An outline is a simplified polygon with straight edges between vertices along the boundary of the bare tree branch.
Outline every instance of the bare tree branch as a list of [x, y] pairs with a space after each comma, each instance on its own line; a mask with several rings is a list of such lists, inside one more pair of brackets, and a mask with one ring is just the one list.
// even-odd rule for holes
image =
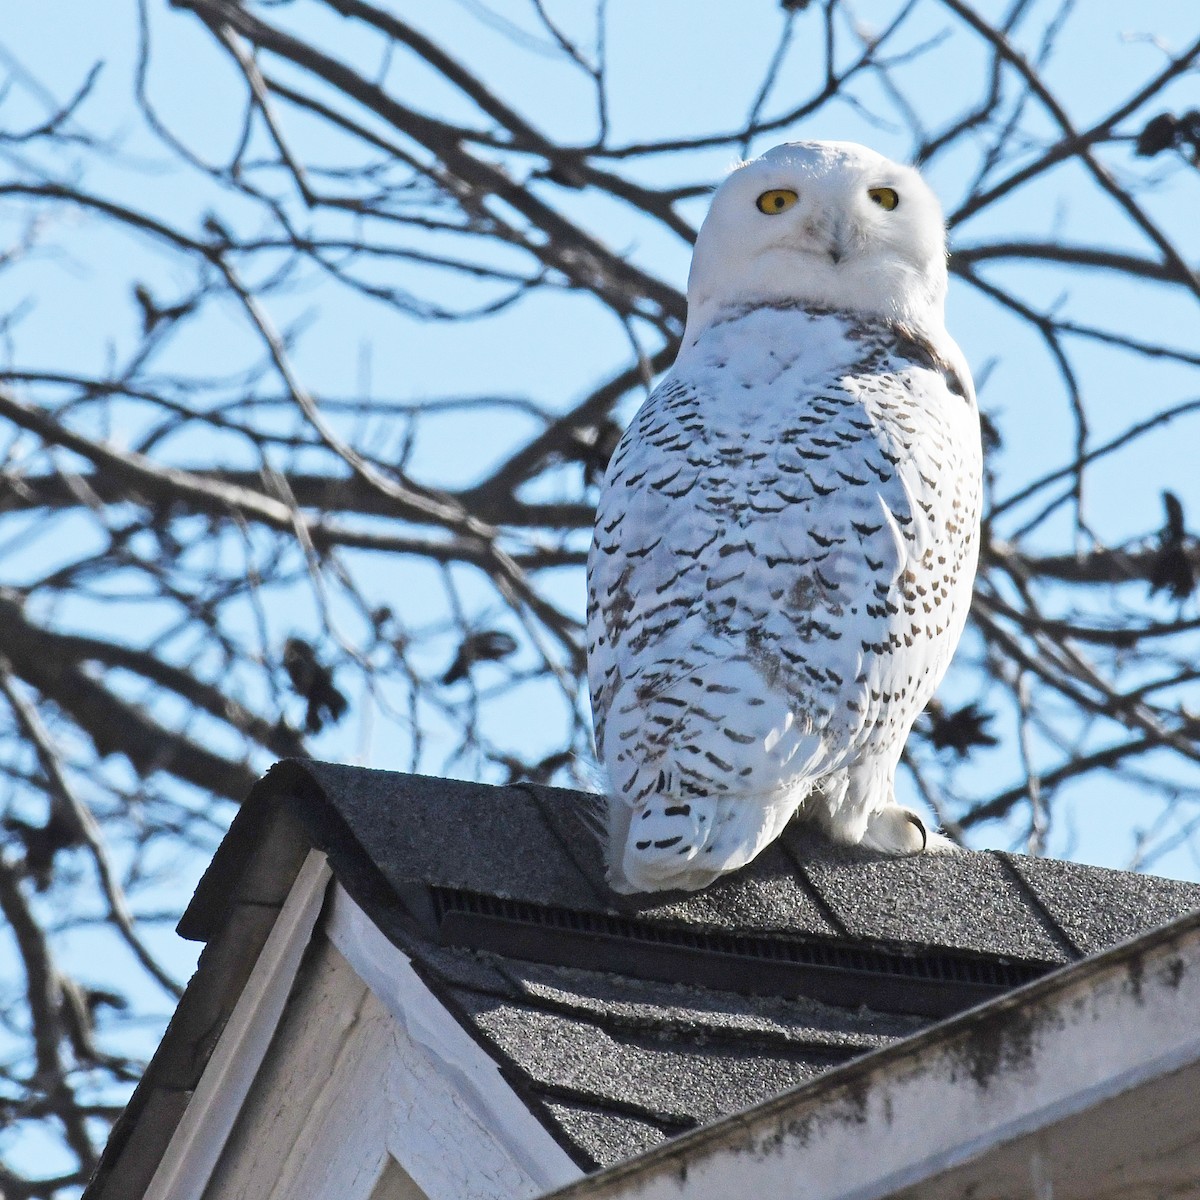
[[[16, 1048], [0, 1066], [5, 1120], [58, 1148], [38, 1174], [0, 1163], [0, 1191], [49, 1200], [83, 1180], [139, 1066], [111, 1050], [113, 1029], [163, 1018], [144, 1004], [120, 1016], [130, 971], [170, 1001], [178, 988], [156, 951], [170, 880], [196, 876], [240, 799], [274, 757], [309, 754], [501, 781], [591, 783], [581, 586], [598, 486], [628, 415], [680, 350], [686, 260], [707, 194], [732, 156], [838, 129], [928, 165], [954, 230], [949, 327], [971, 351], [988, 430], [986, 529], [972, 620], [945, 690], [907, 743], [901, 786], [956, 838], [1064, 853], [1064, 808], [1101, 784], [1136, 867], [1200, 846], [1199, 553], [1189, 436], [1200, 407], [1200, 355], [1187, 332], [1199, 289], [1200, 147], [1188, 140], [1186, 87], [1200, 68], [1200, 29], [1173, 45], [1124, 37], [1142, 18], [1051, 0], [1013, 0], [994, 16], [963, 0], [825, 0], [745, 12], [756, 35], [724, 70], [719, 101], [742, 120], [704, 121], [672, 92], [672, 64], [630, 96], [627, 51], [648, 15], [636, 6], [530, 4], [520, 15], [461, 5], [452, 37], [438, 10], [364, 0], [131, 0], [140, 36], [132, 65], [97, 42], [98, 65], [37, 77], [31, 55], [0, 47], [0, 196], [10, 217], [1, 249], [0, 472], [0, 903], [24, 975], [0, 987], [0, 1015]], [[193, 57], [195, 76], [181, 82], [158, 42], [165, 17]], [[106, 937], [108, 951], [77, 972], [72, 940]], [[225, 120], [180, 120], [207, 87]]]

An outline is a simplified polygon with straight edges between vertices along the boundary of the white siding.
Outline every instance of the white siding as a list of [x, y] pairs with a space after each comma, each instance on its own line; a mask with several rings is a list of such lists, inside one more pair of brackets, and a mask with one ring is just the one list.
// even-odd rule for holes
[[[238, 1042], [227, 1042], [236, 1022], [223, 1034], [213, 1058], [217, 1079], [245, 1078], [249, 1085], [230, 1090], [221, 1107], [222, 1121], [208, 1123], [209, 1143], [204, 1142], [206, 1123], [193, 1121], [194, 1164], [210, 1163], [206, 1183], [189, 1194], [200, 1200], [526, 1200], [580, 1176], [580, 1171], [502, 1079], [498, 1068], [419, 979], [407, 958], [388, 942], [336, 884], [323, 926], [313, 934], [301, 966], [287, 977], [295, 982], [267, 1047], [256, 1043], [244, 1061], [237, 1062]], [[166, 1190], [160, 1200], [184, 1200]]]
[[511, 1200], [535, 1196], [582, 1176], [579, 1169], [504, 1080], [497, 1065], [465, 1031], [416, 974], [408, 958], [391, 945], [339, 885], [334, 884], [328, 935], [393, 1018], [395, 1051], [385, 1099], [392, 1119], [388, 1129], [388, 1149], [432, 1200]]
[[337, 951], [322, 937], [312, 945], [294, 994], [209, 1184], [203, 1200], [368, 1200], [388, 1159], [386, 1144], [390, 1115], [385, 1097], [394, 1053], [394, 1022]]

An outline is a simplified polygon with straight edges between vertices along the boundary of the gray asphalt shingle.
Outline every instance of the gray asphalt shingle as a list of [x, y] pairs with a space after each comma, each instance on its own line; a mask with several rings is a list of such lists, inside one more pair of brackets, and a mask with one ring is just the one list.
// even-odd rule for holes
[[679, 1125], [709, 1121], [793, 1087], [854, 1056], [856, 1050], [784, 1046], [780, 1043], [757, 1050], [698, 1037], [684, 1041], [672, 1036], [632, 1035], [606, 1024], [584, 1021], [542, 1009], [509, 1004], [497, 998], [456, 991], [453, 995], [481, 1032], [506, 1056], [516, 1062], [535, 1085], [656, 1122], [664, 1120]]
[[541, 816], [539, 806], [524, 789], [488, 787], [449, 780], [311, 763], [309, 769], [373, 865], [393, 884], [418, 883], [500, 895], [533, 902], [547, 901], [590, 909], [600, 900]]
[[670, 984], [568, 968], [509, 960], [502, 968], [518, 988], [523, 1001], [617, 1028], [669, 1034], [682, 1041], [719, 1037], [759, 1044], [776, 1043], [867, 1050], [918, 1031], [929, 1023], [928, 1018], [877, 1013], [865, 1008], [847, 1010], [808, 999], [750, 996], [679, 984]]
[[647, 1121], [614, 1112], [609, 1108], [594, 1108], [579, 1104], [549, 1100], [545, 1102], [546, 1110], [566, 1138], [583, 1151], [597, 1167], [618, 1162], [649, 1149], [667, 1139], [675, 1130], [668, 1132]]
[[795, 858], [797, 869], [807, 877], [851, 937], [913, 945], [934, 946], [1012, 958], [1063, 963], [1071, 959], [1060, 938], [997, 858], [988, 852], [965, 851], [888, 860], [864, 850], [833, 846], [803, 828], [785, 833], [786, 844]]
[[623, 901], [622, 908], [659, 920], [684, 924], [768, 933], [779, 932], [833, 937], [838, 931], [797, 878], [794, 866], [780, 847], [772, 845], [760, 855], [752, 871], [736, 872], [697, 893], [672, 893], [669, 899], [654, 897], [632, 897]]
[[1063, 861], [1008, 854], [1001, 856], [1027, 884], [1049, 914], [1082, 954], [1091, 954], [1177, 918], [1184, 913], [1200, 907], [1200, 885], [1147, 875], [1114, 871]]

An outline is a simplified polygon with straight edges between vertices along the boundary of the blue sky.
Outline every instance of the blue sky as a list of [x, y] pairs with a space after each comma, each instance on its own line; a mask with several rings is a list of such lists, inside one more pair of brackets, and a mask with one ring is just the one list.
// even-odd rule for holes
[[[270, 301], [277, 324], [307, 323], [294, 358], [307, 386], [324, 398], [360, 394], [407, 403], [458, 395], [526, 396], [554, 413], [568, 408], [628, 355], [628, 331], [580, 294], [544, 293], [496, 317], [464, 324], [418, 323], [310, 280]], [[196, 233], [209, 209], [252, 230], [258, 213], [176, 160], [144, 125], [134, 103], [138, 8], [132, 3], [45, 0], [8, 6], [2, 40], [9, 55], [62, 101], [99, 59], [104, 64], [83, 116], [111, 145], [103, 152], [79, 153], [89, 187]], [[778, 4], [624, 2], [610, 5], [611, 141], [642, 140], [737, 128], [745, 118], [782, 20]], [[0, 277], [2, 308], [27, 307], [10, 341], [14, 364], [95, 370], [129, 352], [140, 332], [130, 284], [139, 279], [164, 298], [177, 294], [188, 280], [147, 238], [117, 233], [71, 210], [57, 210], [43, 250]], [[958, 281], [951, 288], [948, 323], [984, 383], [980, 398], [1004, 431], [998, 494], [1004, 495], [1060, 460], [1074, 433], [1051, 365], [1035, 335]], [[1196, 37], [1196, 16], [1175, 0], [1137, 4], [1090, 0], [1070, 17], [1045, 78], [1065, 97], [1076, 126], [1086, 126], [1153, 71], [1164, 50]], [[405, 14], [552, 135], [583, 144], [595, 135], [592, 101], [577, 72], [488, 20], [479, 0], [442, 0]], [[228, 156], [242, 113], [241, 88], [223, 54], [192, 16], [146, 0], [154, 46], [147, 85], [162, 119], [200, 157]], [[1200, 512], [1195, 426], [1169, 427], [1093, 477], [1088, 516], [1111, 544], [1160, 524], [1162, 487], [1176, 491], [1188, 512]], [[1146, 254], [1147, 245], [1079, 173], [1068, 167], [953, 232], [956, 243], [1057, 235]], [[1195, 348], [1197, 331], [1195, 301], [1097, 273], [1069, 278], [1044, 267], [1008, 265], [1001, 276], [1033, 303], [1064, 305], [1078, 320], [1107, 320], [1116, 308], [1126, 329]], [[1167, 398], [1182, 399], [1197, 387], [1194, 373], [1093, 348], [1078, 360], [1095, 441], [1109, 437]], [[537, 428], [533, 420], [508, 413], [483, 422], [452, 413], [426, 421], [412, 457], [414, 474], [450, 487], [472, 482]], [[380, 70], [394, 91], [450, 119], [469, 116], [461, 98], [408, 55], [380, 62], [377, 45], [313, 4], [264, 13], [297, 24], [364, 71]], [[1128, 859], [1130, 822], [1129, 798], [1093, 780], [1069, 792], [1051, 850], [1108, 866]], [[687, 244], [592, 192], [558, 193], [554, 202], [660, 277], [682, 287], [689, 259]], [[985, 64], [973, 43], [953, 33], [925, 66], [902, 73], [918, 110], [936, 127], [946, 107], [974, 94]], [[217, 310], [179, 335], [166, 361], [174, 371], [238, 370], [257, 352], [236, 313]], [[788, 135], [858, 139], [902, 159], [912, 148], [885, 95], [867, 92], [868, 113], [845, 103]], [[314, 747], [324, 757], [402, 768], [411, 762], [411, 742], [376, 714], [367, 728], [355, 720], [321, 735]], [[438, 583], [428, 571], [399, 564], [363, 577], [380, 603], [401, 598], [413, 625], [440, 619]], [[493, 735], [523, 749], [554, 745], [560, 717], [540, 693], [491, 713]], [[1164, 164], [1146, 207], [1196, 258], [1195, 198], [1179, 168]], [[766, 108], [783, 109], [813, 91], [822, 59], [816, 21], [805, 17]], [[630, 170], [648, 182], [716, 183], [735, 159], [736, 149], [723, 145], [679, 160], [643, 160]], [[6, 561], [4, 584], [43, 570], [55, 554], [76, 554], [83, 527], [66, 520], [55, 542], [43, 537]], [[935, 160], [928, 176], [951, 212], [976, 167], [969, 152]], [[379, 278], [454, 301], [479, 292], [414, 268], [383, 266]], [[288, 118], [311, 163], [337, 166], [347, 149], [300, 116]], [[1012, 742], [965, 767], [985, 792], [1016, 777]], [[72, 933], [71, 957], [101, 978], [112, 952], [101, 932]], [[316, 625], [311, 598], [300, 595], [270, 615], [280, 638]], [[46, 116], [36, 90], [17, 84], [2, 109], [11, 128]], [[178, 905], [204, 866], [194, 855], [172, 866], [160, 902]], [[931, 5], [902, 43], [911, 47], [955, 28], [950, 16]], [[179, 975], [185, 975], [195, 952], [161, 927], [152, 939]], [[574, 570], [553, 581], [555, 598], [582, 616], [583, 574]], [[104, 618], [132, 633], [153, 617], [139, 607], [113, 605]], [[1190, 851], [1182, 848], [1154, 864], [1163, 873], [1200, 878]], [[863, 24], [882, 24], [898, 4], [869, 0], [854, 9]], [[223, 445], [209, 441], [172, 448], [181, 460], [221, 457]], [[1196, 105], [1195, 76], [1179, 80], [1161, 104]], [[583, 42], [593, 37], [576, 4], [553, 6]], [[132, 437], [144, 418], [130, 411], [108, 434], [117, 442]], [[1015, 831], [997, 825], [981, 831], [979, 845], [1008, 846]], [[9, 243], [23, 231], [13, 212], [0, 211], [0, 238]], [[1041, 533], [1047, 547], [1062, 548], [1066, 514]], [[156, 1012], [148, 1028], [157, 1029], [163, 1000], [146, 989], [136, 997]], [[515, 3], [504, 10], [529, 31], [528, 11]], [[967, 699], [966, 680], [950, 678], [949, 697]], [[1104, 151], [1116, 172], [1127, 168], [1125, 151]], [[463, 571], [463, 594], [482, 597], [483, 589]], [[697, 197], [684, 211], [698, 222], [706, 201]], [[561, 485], [550, 475], [538, 485], [544, 493]], [[148, 1029], [137, 1026], [127, 1036], [145, 1042]]]

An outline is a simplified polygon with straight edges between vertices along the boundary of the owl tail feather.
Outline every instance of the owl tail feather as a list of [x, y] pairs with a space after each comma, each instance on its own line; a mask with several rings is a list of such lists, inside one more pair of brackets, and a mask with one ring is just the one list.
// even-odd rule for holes
[[745, 865], [780, 834], [807, 792], [800, 789], [785, 798], [775, 795], [768, 798], [711, 796], [680, 798], [656, 794], [634, 808], [615, 798], [609, 801], [609, 881], [615, 892], [632, 893], [673, 889], [694, 890], [705, 887], [721, 875]]

